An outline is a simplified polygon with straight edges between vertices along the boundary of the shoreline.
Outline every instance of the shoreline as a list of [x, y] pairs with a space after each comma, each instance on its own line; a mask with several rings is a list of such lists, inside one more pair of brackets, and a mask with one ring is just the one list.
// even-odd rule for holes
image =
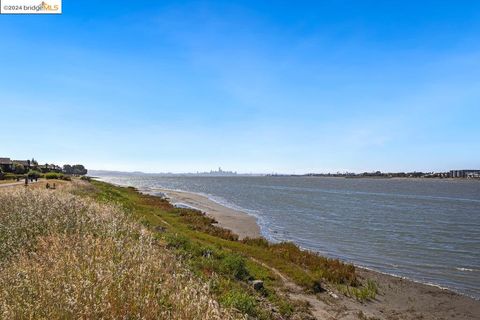
[[[257, 222], [256, 218], [248, 213], [238, 209], [234, 209], [217, 202], [206, 195], [187, 191], [162, 188], [156, 188], [151, 191], [157, 191], [164, 194], [166, 199], [173, 205], [178, 206], [184, 206], [204, 212], [209, 216], [216, 219], [219, 226], [226, 228], [238, 235], [240, 240], [246, 237], [253, 237], [252, 233], [246, 234], [244, 231], [245, 227], [256, 228], [260, 231], [253, 233], [257, 237], [265, 237], [260, 230], [260, 226]], [[480, 299], [457, 291], [454, 289], [442, 286], [438, 284], [422, 282], [408, 277], [380, 271], [373, 269], [369, 267], [349, 262], [365, 273], [375, 273], [386, 277], [390, 277], [404, 281], [409, 281], [421, 285], [449, 292], [475, 300], [480, 301]], [[234, 219], [231, 219], [231, 213], [249, 217], [253, 219], [245, 219], [244, 224], [239, 227]], [[310, 250], [297, 244], [302, 250]], [[215, 207], [215, 212], [212, 213], [210, 207]], [[229, 212], [227, 215], [224, 214], [225, 210]]]
[[[203, 212], [208, 216], [215, 219], [220, 227], [227, 229], [238, 235], [240, 240], [246, 238], [257, 238], [262, 236], [260, 228], [255, 217], [245, 212], [225, 206], [214, 201], [207, 196], [200, 194], [190, 192], [160, 188], [155, 188], [149, 192], [159, 192], [165, 194], [167, 200], [174, 206], [183, 205]], [[146, 191], [138, 190], [144, 192]]]
[[[401, 319], [412, 320], [421, 319], [426, 320], [449, 319], [461, 320], [480, 319], [480, 300], [464, 294], [459, 293], [447, 288], [443, 288], [433, 284], [427, 284], [404, 277], [392, 275], [356, 265], [358, 277], [364, 281], [373, 280], [379, 289], [375, 299], [365, 302], [361, 302], [340, 293], [334, 296], [316, 295], [315, 304], [321, 309], [324, 315], [330, 315], [330, 319], [341, 319], [348, 320], [358, 319], [358, 314], [362, 313], [368, 315], [374, 319]], [[172, 205], [181, 204], [198, 209], [218, 221], [219, 226], [226, 228], [239, 235], [240, 238], [247, 236], [261, 236], [260, 229], [255, 217], [243, 211], [232, 209], [218, 203], [204, 195], [194, 193], [162, 188], [136, 188], [138, 192], [160, 197], [159, 193], [163, 193]], [[107, 182], [114, 185], [115, 183]]]
[[[228, 229], [239, 236], [239, 240], [246, 238], [265, 237], [262, 233], [256, 217], [242, 210], [232, 208], [215, 201], [206, 195], [198, 193], [186, 191], [163, 188], [155, 188], [151, 189], [138, 189], [139, 192], [161, 197], [158, 193], [164, 194], [166, 199], [173, 205], [180, 207], [184, 206], [193, 209], [198, 210], [215, 219], [218, 226]], [[422, 282], [408, 277], [386, 272], [379, 271], [366, 266], [349, 262], [364, 273], [374, 273], [382, 276], [411, 282], [420, 285], [437, 289], [443, 291], [450, 292], [454, 294], [478, 301], [480, 301], [480, 299], [458, 291], [454, 289], [442, 286], [438, 284]], [[310, 249], [304, 248], [297, 244], [302, 250], [312, 251]]]
[[[426, 320], [447, 319], [467, 320], [476, 319], [476, 314], [480, 315], [480, 300], [475, 298], [438, 285], [425, 283], [404, 277], [373, 270], [364, 266], [354, 265], [360, 278], [373, 280], [378, 285], [379, 293], [374, 301], [367, 303], [360, 303], [349, 298], [341, 296], [335, 301], [331, 301], [330, 312], [335, 313], [340, 309], [357, 310], [386, 319], [422, 319]], [[204, 212], [209, 216], [217, 220], [219, 226], [226, 228], [239, 235], [240, 240], [245, 237], [262, 236], [256, 218], [243, 211], [233, 209], [218, 203], [204, 195], [190, 192], [160, 188], [155, 188], [150, 190], [138, 191], [152, 193], [163, 193], [172, 205], [178, 204], [185, 205]], [[325, 309], [329, 308], [326, 304]]]

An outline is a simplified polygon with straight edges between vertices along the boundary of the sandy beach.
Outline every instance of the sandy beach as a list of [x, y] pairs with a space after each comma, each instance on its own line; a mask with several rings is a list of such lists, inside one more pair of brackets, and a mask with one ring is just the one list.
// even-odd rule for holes
[[[326, 294], [311, 295], [303, 292], [299, 289], [291, 294], [300, 299], [308, 301], [312, 305], [313, 314], [319, 319], [359, 319], [360, 312], [371, 319], [412, 320], [418, 319], [429, 320], [451, 319], [462, 320], [480, 319], [480, 301], [451, 291], [401, 278], [369, 270], [358, 268], [359, 277], [374, 280], [380, 290], [375, 300], [362, 303], [338, 293], [336, 298]], [[243, 212], [223, 206], [199, 194], [162, 189], [155, 189], [155, 191], [164, 193], [172, 204], [184, 205], [198, 209], [217, 220], [219, 225], [238, 234], [240, 238], [261, 236], [260, 230], [255, 218]]]
[[261, 236], [260, 229], [256, 221], [256, 218], [244, 212], [232, 209], [221, 205], [209, 199], [208, 197], [193, 193], [183, 192], [164, 189], [155, 189], [155, 191], [164, 193], [172, 204], [179, 205], [185, 205], [200, 210], [216, 220], [219, 226], [232, 231], [239, 236], [240, 239], [248, 238], [256, 238]]

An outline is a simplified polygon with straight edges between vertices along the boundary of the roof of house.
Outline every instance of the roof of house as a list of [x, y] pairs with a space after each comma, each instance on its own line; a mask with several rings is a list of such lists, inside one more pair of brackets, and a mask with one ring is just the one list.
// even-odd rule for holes
[[30, 161], [26, 160], [12, 160], [13, 163], [20, 164], [25, 166], [29, 166], [30, 165]]
[[6, 165], [4, 164], [10, 164], [12, 163], [10, 159], [11, 158], [0, 158], [0, 164]]

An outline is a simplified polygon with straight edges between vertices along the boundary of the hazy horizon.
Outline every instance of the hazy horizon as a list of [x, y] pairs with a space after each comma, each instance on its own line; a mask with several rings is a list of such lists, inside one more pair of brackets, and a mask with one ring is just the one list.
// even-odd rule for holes
[[238, 172], [273, 173], [348, 172], [442, 171], [480, 168], [480, 2], [405, 1], [394, 3], [348, 1], [309, 1], [260, 3], [256, 1], [163, 1], [159, 3], [138, 0], [134, 6], [122, 6], [112, 1], [102, 1], [93, 8], [89, 3], [66, 2], [61, 16], [0, 15], [0, 59], [3, 63], [0, 75], [1, 157], [35, 158], [44, 163], [82, 163], [89, 169], [155, 172], [187, 172], [206, 171], [220, 167]]
[[[133, 174], [161, 175], [199, 175], [203, 174], [218, 173], [218, 169], [206, 170], [199, 170], [187, 172], [149, 172], [136, 170], [128, 171], [119, 170], [99, 169], [88, 169], [89, 171], [98, 172], [105, 172]], [[368, 173], [372, 173], [380, 170], [366, 171], [355, 171], [357, 172], [349, 171], [321, 172], [252, 172], [254, 171], [246, 172], [241, 172], [234, 170], [223, 169], [221, 170], [227, 173], [232, 173], [238, 175], [268, 175], [272, 174], [279, 175], [293, 175], [316, 174], [343, 174], [347, 173], [360, 174], [367, 172]], [[398, 173], [402, 172], [407, 173], [418, 172], [422, 172], [426, 173], [431, 172], [449, 172], [450, 170], [440, 171], [424, 170], [426, 171], [418, 171], [401, 170], [399, 171], [380, 171], [383, 173]], [[473, 168], [455, 168], [451, 170], [455, 170], [470, 170]]]

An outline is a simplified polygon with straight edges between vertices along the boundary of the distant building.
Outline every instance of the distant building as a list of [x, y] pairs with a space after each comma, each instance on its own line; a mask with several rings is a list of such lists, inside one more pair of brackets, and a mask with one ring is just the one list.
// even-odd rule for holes
[[0, 158], [0, 168], [5, 172], [11, 172], [9, 171], [13, 170], [13, 164], [10, 158]]
[[12, 160], [13, 164], [17, 164], [22, 165], [25, 169], [29, 169], [30, 167], [30, 160]]
[[455, 178], [480, 178], [480, 170], [451, 170], [450, 173], [450, 177]]
[[37, 167], [40, 171], [44, 173], [51, 172], [57, 172], [59, 173], [63, 171], [61, 167], [57, 165], [53, 164], [46, 164], [44, 165], [38, 165], [38, 167]]

